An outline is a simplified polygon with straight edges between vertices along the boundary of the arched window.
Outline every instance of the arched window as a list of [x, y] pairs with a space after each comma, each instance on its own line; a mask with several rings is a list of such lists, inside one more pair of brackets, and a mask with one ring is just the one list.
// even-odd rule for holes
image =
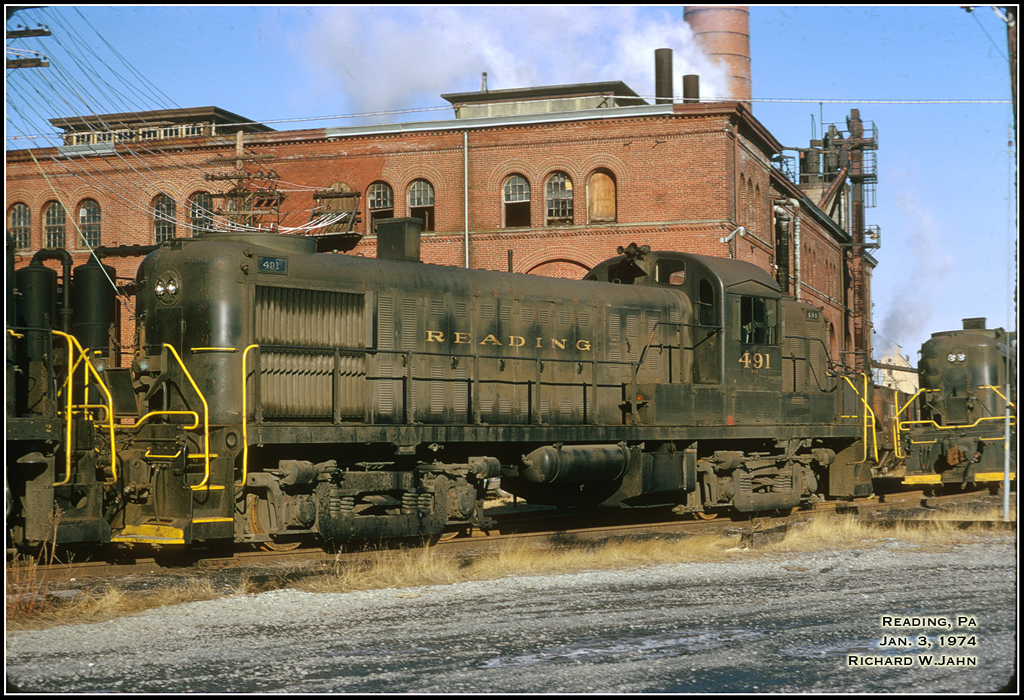
[[739, 191], [736, 196], [738, 201], [736, 215], [739, 224], [745, 227], [748, 223], [747, 219], [748, 209], [748, 193], [747, 180], [745, 174], [740, 173]]
[[58, 202], [51, 202], [44, 208], [44, 235], [45, 247], [50, 248], [63, 248], [65, 245], [65, 208]]
[[545, 189], [546, 199], [546, 225], [561, 224], [573, 224], [573, 190], [572, 181], [566, 173], [556, 172], [548, 178]]
[[192, 195], [189, 201], [190, 235], [195, 236], [213, 229], [213, 199], [209, 192], [199, 192]]
[[520, 227], [527, 227], [531, 226], [530, 209], [530, 186], [525, 177], [517, 174], [507, 177], [503, 184], [503, 226], [507, 228]]
[[754, 190], [754, 195], [752, 200], [750, 224], [749, 229], [751, 232], [756, 234], [757, 230], [757, 223], [760, 200], [761, 194], [759, 185], [755, 185]]
[[370, 223], [368, 231], [372, 233], [376, 231], [376, 220], [394, 217], [394, 198], [391, 186], [383, 182], [375, 182], [370, 185], [367, 192], [367, 205]]
[[588, 178], [587, 187], [588, 223], [605, 223], [617, 221], [616, 183], [613, 175], [609, 171], [600, 170], [593, 173]]
[[100, 206], [95, 200], [87, 199], [82, 202], [79, 208], [79, 226], [82, 238], [81, 247], [91, 249], [100, 246], [101, 242], [101, 211]]
[[417, 179], [411, 183], [408, 192], [408, 205], [410, 216], [423, 220], [423, 231], [435, 231], [434, 212], [435, 195], [433, 187], [427, 180]]
[[10, 209], [8, 213], [7, 224], [7, 230], [11, 234], [14, 246], [16, 250], [25, 250], [30, 248], [31, 220], [31, 212], [28, 206], [23, 203], [16, 203]]
[[155, 242], [159, 244], [174, 238], [176, 234], [176, 203], [172, 198], [164, 194], [160, 194], [154, 201], [153, 207], [154, 211], [154, 232]]

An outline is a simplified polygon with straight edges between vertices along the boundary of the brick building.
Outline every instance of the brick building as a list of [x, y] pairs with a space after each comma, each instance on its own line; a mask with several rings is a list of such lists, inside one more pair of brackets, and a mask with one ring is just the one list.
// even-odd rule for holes
[[[7, 152], [7, 226], [17, 249], [17, 266], [26, 265], [41, 248], [67, 248], [77, 265], [87, 260], [89, 247], [104, 247], [122, 285], [133, 277], [141, 256], [120, 246], [150, 245], [239, 222], [222, 198], [234, 159], [250, 173], [260, 170], [277, 176], [249, 206], [280, 205], [280, 218], [258, 217], [259, 222], [296, 235], [320, 235], [341, 254], [375, 256], [374, 222], [379, 218], [415, 216], [425, 221], [421, 245], [423, 262], [576, 278], [629, 243], [751, 261], [776, 275], [784, 291], [822, 307], [830, 326], [830, 355], [839, 362], [861, 367], [868, 351], [871, 259], [856, 232], [847, 232], [850, 204], [846, 174], [817, 177], [801, 159], [802, 183], [792, 181], [773, 161], [784, 149], [743, 102], [646, 104], [621, 83], [597, 83], [549, 88], [445, 95], [457, 110], [454, 120], [275, 132], [217, 108], [52, 121], [67, 131], [64, 147]], [[121, 320], [124, 344], [129, 346], [133, 327], [128, 300]], [[350, 206], [358, 213], [358, 223], [343, 215]], [[331, 224], [309, 229], [310, 221]]]

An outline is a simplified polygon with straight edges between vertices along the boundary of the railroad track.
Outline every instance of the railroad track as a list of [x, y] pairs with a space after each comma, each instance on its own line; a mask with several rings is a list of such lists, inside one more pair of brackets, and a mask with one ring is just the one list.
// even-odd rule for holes
[[[868, 518], [881, 526], [895, 521], [894, 517], [902, 512], [933, 508], [948, 508], [986, 498], [986, 493], [978, 491], [931, 497], [920, 491], [903, 491], [861, 501], [820, 503], [811, 508], [782, 513], [759, 513], [740, 519], [721, 517], [710, 520], [693, 520], [674, 515], [659, 521], [651, 521], [649, 513], [626, 512], [582, 514], [578, 512], [559, 514], [543, 510], [527, 510], [497, 515], [495, 528], [485, 531], [475, 530], [469, 533], [454, 533], [432, 544], [436, 550], [444, 552], [480, 552], [511, 545], [581, 542], [591, 540], [664, 536], [690, 536], [709, 533], [741, 534], [746, 545], [757, 546], [764, 541], [780, 538], [788, 526], [830, 513], [850, 514]], [[122, 550], [98, 553], [114, 556], [105, 560], [81, 561], [34, 565], [34, 574], [38, 579], [56, 583], [74, 582], [78, 585], [91, 580], [145, 574], [200, 572], [232, 567], [253, 568], [274, 566], [332, 564], [341, 561], [356, 561], [367, 556], [367, 549], [335, 552], [311, 545], [289, 551], [223, 550], [190, 550], [187, 555], [167, 551], [154, 553], [148, 550]], [[982, 521], [965, 521], [961, 527], [978, 522], [1000, 529], [1016, 529], [1016, 522]], [[397, 543], [419, 546], [423, 543]], [[1015, 492], [1010, 499], [1015, 504]]]

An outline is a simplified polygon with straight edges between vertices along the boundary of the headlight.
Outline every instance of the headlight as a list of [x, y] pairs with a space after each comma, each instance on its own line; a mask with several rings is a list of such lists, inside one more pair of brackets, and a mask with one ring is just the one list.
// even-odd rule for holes
[[955, 353], [949, 353], [947, 357], [947, 361], [951, 363], [956, 361], [957, 357]]
[[178, 288], [178, 284], [176, 279], [172, 278], [167, 282], [166, 288], [168, 293], [172, 295], [176, 294]]
[[957, 360], [961, 362], [965, 361], [966, 357], [965, 353], [962, 352], [957, 354]]
[[166, 288], [163, 280], [158, 280], [155, 285], [154, 289], [155, 293], [158, 297], [162, 297], [166, 292]]

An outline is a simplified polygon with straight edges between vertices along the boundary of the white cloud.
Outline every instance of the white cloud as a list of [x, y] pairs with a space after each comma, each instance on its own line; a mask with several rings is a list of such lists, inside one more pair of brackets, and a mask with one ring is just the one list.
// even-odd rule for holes
[[340, 7], [317, 8], [308, 33], [298, 43], [329, 85], [319, 85], [318, 93], [343, 90], [352, 113], [440, 105], [439, 93], [478, 91], [482, 72], [488, 72], [488, 88], [497, 89], [614, 80], [622, 80], [640, 95], [654, 94], [654, 49], [665, 47], [674, 49], [674, 92], [680, 95], [682, 74], [700, 73], [703, 97], [726, 95], [724, 71], [700, 54], [681, 15], [651, 8], [633, 7], [530, 6], [526, 7]]

